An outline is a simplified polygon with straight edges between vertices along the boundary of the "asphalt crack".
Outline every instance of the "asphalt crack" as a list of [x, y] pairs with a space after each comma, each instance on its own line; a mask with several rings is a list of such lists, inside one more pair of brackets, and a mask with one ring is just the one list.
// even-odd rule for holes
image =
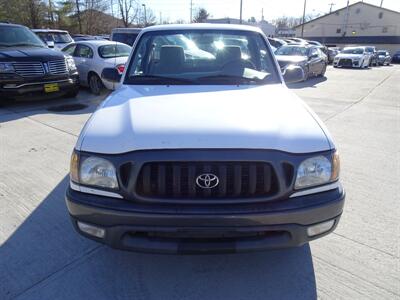
[[104, 247], [104, 245], [99, 245], [94, 248], [86, 252], [82, 255], [72, 260], [60, 268], [49, 274], [34, 284], [24, 290], [12, 298], [16, 299], [22, 296], [27, 293], [33, 289], [37, 286], [45, 282], [50, 280], [58, 274], [70, 266], [74, 265], [75, 263], [80, 262], [84, 260], [88, 257], [95, 253], [100, 249]]
[[393, 75], [396, 71], [394, 71], [391, 73], [382, 80], [375, 86], [370, 90], [369, 90], [367, 94], [366, 94], [356, 101], [347, 106], [342, 110], [336, 113], [324, 120], [324, 122], [327, 122], [333, 118], [345, 112], [354, 106], [360, 103], [365, 100], [368, 96], [372, 94], [373, 91], [379, 87]]

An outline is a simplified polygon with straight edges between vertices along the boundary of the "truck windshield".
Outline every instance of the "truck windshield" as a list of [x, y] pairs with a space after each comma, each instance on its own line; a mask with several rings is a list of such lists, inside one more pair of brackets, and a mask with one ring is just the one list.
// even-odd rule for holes
[[37, 34], [43, 41], [47, 42], [52, 41], [57, 44], [60, 43], [68, 43], [72, 42], [72, 38], [70, 36], [67, 32], [38, 32]]
[[125, 84], [221, 84], [267, 84], [280, 82], [272, 55], [262, 35], [256, 32], [229, 30], [213, 30], [197, 30], [157, 31], [145, 33], [140, 39], [134, 51], [125, 79]]
[[28, 28], [20, 26], [10, 26], [0, 26], [0, 47], [46, 47], [42, 41], [32, 32]]

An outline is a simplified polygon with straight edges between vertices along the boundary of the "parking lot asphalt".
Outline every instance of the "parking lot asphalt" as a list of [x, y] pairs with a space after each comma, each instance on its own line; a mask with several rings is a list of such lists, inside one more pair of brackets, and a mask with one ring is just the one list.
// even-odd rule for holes
[[95, 97], [83, 90], [76, 99], [58, 99], [41, 102], [8, 103], [0, 105], [0, 299], [271, 299], [400, 299], [400, 260], [399, 256], [400, 224], [399, 210], [400, 206], [400, 65], [365, 70], [334, 69], [329, 67], [325, 78], [312, 79], [304, 83], [291, 84], [290, 88], [305, 100], [325, 122], [335, 139], [341, 155], [343, 184], [347, 193], [345, 208], [341, 222], [334, 233], [300, 248], [244, 254], [193, 256], [183, 256], [140, 254], [113, 250], [79, 236], [72, 228], [64, 202], [64, 192], [68, 182], [69, 157], [81, 128], [104, 96]]

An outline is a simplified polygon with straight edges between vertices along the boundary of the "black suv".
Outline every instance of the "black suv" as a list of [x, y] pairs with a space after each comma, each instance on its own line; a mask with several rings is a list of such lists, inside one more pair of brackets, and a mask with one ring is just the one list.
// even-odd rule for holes
[[66, 56], [61, 52], [50, 49], [31, 31], [27, 27], [14, 24], [0, 23], [0, 99], [9, 98], [18, 98], [22, 96], [28, 96], [32, 97], [45, 95], [60, 96], [65, 95], [71, 97], [76, 96], [79, 90], [79, 78], [77, 69], [72, 58]]

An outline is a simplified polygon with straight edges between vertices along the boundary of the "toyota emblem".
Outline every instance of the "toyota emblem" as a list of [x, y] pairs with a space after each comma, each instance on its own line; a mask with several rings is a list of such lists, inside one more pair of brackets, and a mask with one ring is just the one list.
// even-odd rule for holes
[[210, 189], [216, 187], [219, 183], [219, 179], [216, 175], [209, 173], [205, 173], [207, 174], [202, 174], [197, 177], [196, 180], [196, 184], [201, 188], [206, 189]]

